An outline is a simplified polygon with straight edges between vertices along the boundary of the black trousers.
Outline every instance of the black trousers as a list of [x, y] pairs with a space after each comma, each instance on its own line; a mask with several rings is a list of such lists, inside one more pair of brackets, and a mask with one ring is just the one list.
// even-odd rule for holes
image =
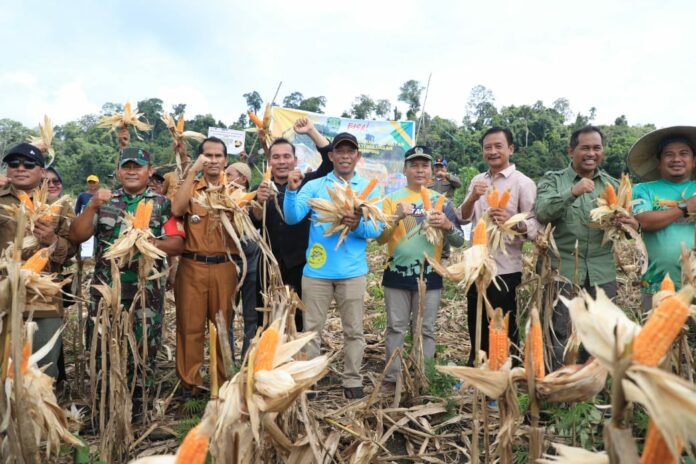
[[[508, 333], [511, 343], [511, 354], [518, 354], [515, 347], [519, 345], [519, 337], [516, 318], [517, 314], [516, 301], [516, 289], [521, 282], [522, 272], [506, 274], [496, 276], [495, 280], [500, 288], [498, 289], [493, 283], [486, 289], [486, 295], [491, 305], [494, 309], [499, 307], [503, 310], [503, 314], [510, 313], [509, 320]], [[467, 294], [467, 306], [468, 326], [471, 343], [471, 349], [468, 362], [469, 366], [473, 366], [475, 361], [476, 333], [476, 319], [477, 301], [478, 293], [475, 286], [472, 286]], [[483, 313], [481, 336], [481, 349], [487, 351], [489, 343], [487, 315], [484, 306]]]

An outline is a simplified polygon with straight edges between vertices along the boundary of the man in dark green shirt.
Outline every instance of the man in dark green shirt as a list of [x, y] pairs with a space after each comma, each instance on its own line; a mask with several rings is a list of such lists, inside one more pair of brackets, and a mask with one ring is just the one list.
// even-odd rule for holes
[[[596, 199], [608, 183], [618, 190], [618, 181], [600, 168], [604, 158], [604, 136], [600, 129], [594, 126], [586, 126], [573, 132], [567, 149], [571, 162], [567, 168], [557, 171], [547, 172], [539, 182], [535, 208], [536, 216], [541, 224], [552, 223], [555, 228], [554, 235], [560, 256], [560, 260], [552, 256], [552, 266], [571, 283], [562, 284], [560, 291], [566, 296], [572, 296], [576, 287], [587, 289], [594, 297], [596, 285], [601, 287], [610, 298], [616, 297], [616, 271], [611, 242], [602, 246], [603, 230], [590, 228], [590, 211], [597, 206]], [[563, 365], [563, 352], [571, 330], [571, 323], [567, 307], [560, 302], [554, 308], [552, 322], [555, 333], [551, 365], [554, 370]], [[621, 218], [621, 220], [637, 229], [637, 221], [633, 218]]]

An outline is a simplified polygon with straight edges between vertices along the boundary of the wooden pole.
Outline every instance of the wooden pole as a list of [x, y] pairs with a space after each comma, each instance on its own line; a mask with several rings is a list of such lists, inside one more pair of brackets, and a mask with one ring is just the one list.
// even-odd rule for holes
[[218, 395], [219, 387], [218, 383], [217, 362], [217, 330], [214, 323], [209, 320], [208, 323], [210, 347], [210, 367], [211, 389], [211, 398], [216, 398]]

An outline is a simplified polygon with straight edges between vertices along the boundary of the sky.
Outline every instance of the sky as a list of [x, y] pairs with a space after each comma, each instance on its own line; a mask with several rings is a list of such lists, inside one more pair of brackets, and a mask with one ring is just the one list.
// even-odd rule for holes
[[[397, 103], [399, 87], [410, 78], [425, 84], [432, 73], [425, 109], [428, 113], [461, 122], [472, 87], [482, 85], [493, 91], [496, 106], [532, 104], [539, 100], [550, 106], [557, 98], [567, 98], [573, 111], [588, 114], [591, 107], [596, 107], [596, 124], [610, 124], [623, 114], [631, 125], [653, 123], [658, 127], [695, 124], [696, 28], [696, 1], [543, 1], [355, 0], [344, 2], [311, 0], [234, 2], [230, 1], [30, 1], [0, 0], [0, 118], [12, 118], [34, 128], [45, 113], [59, 124], [99, 111], [104, 103], [161, 98], [169, 110], [174, 103], [187, 103], [187, 117], [208, 113], [230, 125], [247, 109], [242, 94], [255, 90], [268, 102], [282, 80], [278, 101], [295, 90], [309, 96], [326, 96], [326, 114], [340, 115], [360, 93]], [[405, 114], [406, 105], [397, 104]]]

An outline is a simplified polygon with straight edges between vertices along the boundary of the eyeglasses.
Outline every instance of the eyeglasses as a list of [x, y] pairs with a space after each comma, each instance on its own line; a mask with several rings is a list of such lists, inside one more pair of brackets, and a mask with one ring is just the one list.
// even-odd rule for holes
[[60, 180], [56, 178], [54, 179], [47, 178], [46, 180], [49, 185], [61, 185], [62, 183]]
[[29, 170], [31, 170], [40, 165], [34, 161], [31, 160], [17, 159], [7, 161], [8, 168], [16, 169], [20, 167], [20, 165], [24, 167]]

